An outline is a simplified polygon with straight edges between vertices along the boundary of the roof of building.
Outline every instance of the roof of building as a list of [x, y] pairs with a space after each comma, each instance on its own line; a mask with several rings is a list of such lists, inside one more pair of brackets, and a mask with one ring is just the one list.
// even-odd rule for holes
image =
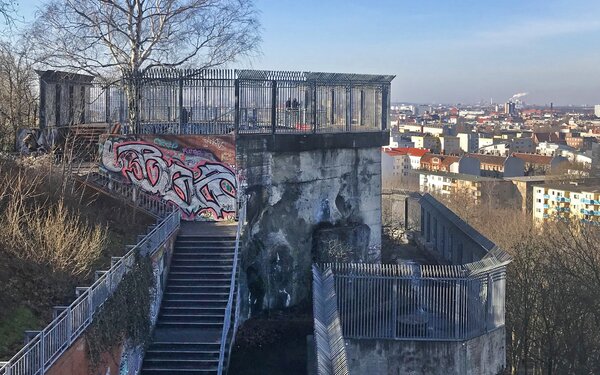
[[486, 177], [473, 175], [469, 174], [440, 171], [419, 170], [414, 171], [419, 174], [429, 175], [433, 175], [456, 179], [461, 180], [469, 181], [494, 182], [501, 182], [504, 180], [500, 178]]
[[506, 160], [506, 157], [494, 155], [481, 154], [475, 153], [471, 153], [473, 154], [466, 154], [463, 156], [467, 157], [471, 157], [475, 158], [479, 160], [481, 164], [490, 164], [494, 165], [503, 166]]
[[538, 142], [549, 141], [555, 141], [559, 139], [559, 138], [556, 133], [553, 132], [547, 133], [534, 132], [533, 135], [537, 140]]
[[421, 162], [424, 163], [432, 163], [433, 159], [436, 158], [440, 159], [440, 165], [448, 166], [451, 164], [460, 160], [460, 157], [451, 155], [447, 155], [430, 153], [425, 153], [421, 158]]
[[450, 156], [445, 156], [441, 164], [446, 167], [448, 167], [452, 164], [456, 162], [459, 162], [460, 158], [461, 157], [456, 156], [448, 155]]
[[554, 157], [536, 154], [520, 153], [519, 153], [514, 153], [511, 155], [522, 160], [527, 163], [542, 165], [551, 165], [553, 158]]
[[392, 156], [399, 155], [407, 155], [421, 157], [426, 154], [430, 152], [430, 150], [429, 149], [425, 149], [410, 147], [406, 147], [402, 148], [391, 148], [385, 152]]
[[562, 190], [571, 192], [584, 193], [582, 192], [600, 193], [600, 183], [572, 182], [568, 183], [554, 183], [542, 185], [548, 189], [558, 190]]

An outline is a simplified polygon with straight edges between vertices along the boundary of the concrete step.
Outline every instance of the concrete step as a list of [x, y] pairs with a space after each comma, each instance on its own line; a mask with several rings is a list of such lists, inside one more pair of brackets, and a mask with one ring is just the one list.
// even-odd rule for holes
[[208, 270], [200, 272], [194, 272], [172, 271], [172, 269], [169, 273], [169, 277], [176, 279], [199, 280], [215, 278], [231, 278], [231, 270], [227, 271], [214, 271]]
[[183, 260], [200, 260], [207, 259], [205, 260], [214, 259], [231, 259], [232, 262], [234, 257], [234, 252], [210, 251], [212, 252], [184, 252], [174, 253], [173, 258], [171, 259], [180, 261]]
[[151, 368], [153, 369], [146, 368], [142, 368], [140, 375], [216, 375], [218, 370], [218, 363], [215, 368], [207, 369], [196, 370], [190, 369], [181, 369], [165, 368], [164, 366], [161, 368]]
[[189, 329], [222, 329], [223, 325], [223, 321], [217, 322], [187, 321], [174, 321], [163, 319], [159, 319], [156, 324], [156, 328], [166, 328]]
[[196, 273], [215, 272], [230, 273], [233, 268], [231, 264], [227, 265], [221, 264], [211, 264], [191, 265], [187, 265], [175, 264], [170, 267], [170, 273], [176, 274], [181, 273]]
[[149, 350], [158, 351], [206, 351], [210, 352], [214, 351], [219, 352], [220, 348], [220, 343], [189, 342], [172, 342], [158, 341], [152, 343], [149, 348]]
[[227, 299], [221, 300], [212, 300], [190, 299], [163, 299], [162, 308], [187, 307], [215, 307], [226, 308], [228, 300]]
[[150, 348], [145, 352], [145, 358], [154, 360], [167, 359], [173, 358], [192, 359], [197, 359], [218, 360], [219, 356], [219, 350], [163, 350], [157, 350]]
[[166, 293], [174, 292], [175, 293], [201, 293], [205, 292], [212, 293], [219, 293], [217, 292], [225, 293], [229, 293], [230, 286], [228, 283], [223, 285], [200, 285], [202, 286], [194, 285], [187, 285], [171, 286], [167, 286]]
[[152, 358], [144, 359], [142, 367], [143, 370], [166, 368], [177, 370], [184, 369], [202, 370], [209, 369], [216, 369], [218, 366], [218, 359], [209, 358], [205, 359], [183, 358], [173, 357], [171, 358]]
[[230, 276], [224, 275], [217, 277], [209, 278], [204, 278], [195, 280], [187, 278], [167, 278], [167, 287], [188, 286], [220, 286], [229, 285], [230, 281]]
[[201, 307], [192, 306], [184, 307], [165, 307], [161, 308], [160, 313], [167, 315], [179, 315], [183, 313], [187, 313], [198, 316], [211, 316], [218, 315], [223, 316], [225, 313], [226, 305], [216, 307], [209, 307], [205, 306]]
[[192, 259], [179, 258], [171, 260], [171, 267], [178, 266], [206, 266], [213, 265], [217, 266], [221, 265], [223, 266], [227, 265], [231, 267], [233, 262], [233, 258], [229, 259], [228, 258], [214, 257], [216, 258]]
[[206, 323], [223, 324], [224, 319], [224, 315], [197, 315], [191, 314], [188, 310], [179, 314], [163, 313], [159, 315], [159, 321], [162, 323], [170, 323], [174, 322], [189, 323]]
[[227, 299], [230, 293], [218, 292], [213, 293], [209, 292], [168, 292], [162, 297], [168, 300], [184, 300], [193, 299], [211, 301], [217, 301]]

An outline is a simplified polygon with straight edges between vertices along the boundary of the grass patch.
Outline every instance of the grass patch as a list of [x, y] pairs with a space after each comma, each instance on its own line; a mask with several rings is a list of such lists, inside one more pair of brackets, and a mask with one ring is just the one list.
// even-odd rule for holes
[[33, 311], [26, 307], [22, 306], [14, 310], [4, 319], [0, 319], [0, 357], [3, 357], [12, 352], [18, 350], [19, 343], [22, 343], [24, 339], [24, 331], [36, 329], [39, 326], [39, 322]]

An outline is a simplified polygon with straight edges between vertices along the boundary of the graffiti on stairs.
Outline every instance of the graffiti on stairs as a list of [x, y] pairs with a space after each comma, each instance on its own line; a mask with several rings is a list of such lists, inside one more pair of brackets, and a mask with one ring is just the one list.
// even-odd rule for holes
[[189, 220], [207, 220], [216, 221], [233, 219], [235, 215], [236, 195], [236, 177], [232, 166], [222, 162], [214, 150], [197, 148], [184, 147], [174, 150], [161, 147], [156, 144], [173, 144], [173, 140], [148, 141], [143, 139], [107, 138], [102, 147], [102, 164], [108, 171], [122, 174], [127, 181], [150, 193], [159, 195], [163, 199], [177, 205], [182, 211], [183, 218]]

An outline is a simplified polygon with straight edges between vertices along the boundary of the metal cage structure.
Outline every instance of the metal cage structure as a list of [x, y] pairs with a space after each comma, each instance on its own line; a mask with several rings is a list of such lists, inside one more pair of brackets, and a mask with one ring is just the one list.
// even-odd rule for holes
[[[52, 86], [48, 85], [39, 108], [43, 125], [61, 124], [120, 123], [121, 133], [162, 134], [269, 134], [304, 133], [359, 132], [381, 131], [388, 127], [391, 82], [395, 76], [384, 75], [251, 70], [231, 70], [161, 69], [157, 68], [149, 70], [139, 77], [126, 77], [111, 83], [89, 76], [42, 72], [38, 73], [47, 81], [52, 77]], [[128, 100], [127, 89], [134, 86], [138, 89], [137, 110]], [[138, 111], [135, 124], [129, 124], [130, 107]], [[68, 89], [70, 100], [62, 104], [64, 87]], [[73, 77], [77, 78], [78, 86], [73, 87]]]

